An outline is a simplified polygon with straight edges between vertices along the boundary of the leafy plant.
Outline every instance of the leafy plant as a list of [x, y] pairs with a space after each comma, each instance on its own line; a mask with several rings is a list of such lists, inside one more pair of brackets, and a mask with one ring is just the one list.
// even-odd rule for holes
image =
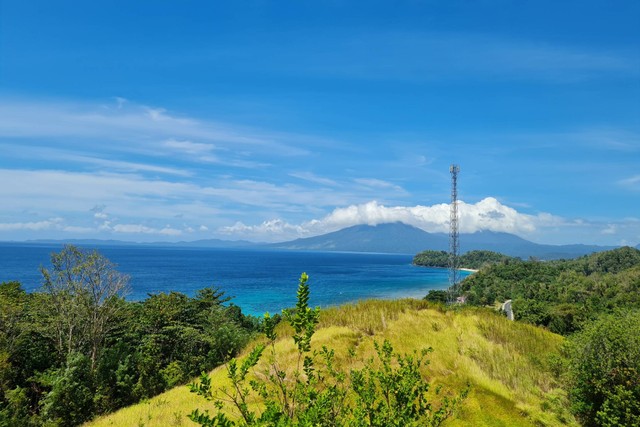
[[603, 317], [572, 338], [570, 346], [569, 380], [570, 384], [570, 396], [574, 409], [579, 415], [585, 426], [640, 426], [640, 312], [629, 312]]
[[[231, 383], [230, 387], [214, 390], [209, 374], [203, 373], [199, 382], [190, 384], [190, 390], [213, 402], [216, 411], [213, 415], [206, 411], [195, 410], [189, 415], [190, 419], [204, 427], [253, 426], [350, 426], [354, 427], [377, 426], [437, 426], [450, 416], [468, 392], [468, 387], [459, 395], [453, 398], [444, 397], [436, 409], [429, 400], [430, 384], [422, 377], [421, 368], [428, 364], [426, 357], [431, 348], [407, 356], [395, 353], [390, 342], [386, 340], [381, 344], [375, 343], [377, 358], [366, 361], [364, 367], [346, 373], [336, 367], [334, 350], [324, 346], [319, 350], [313, 350], [311, 341], [319, 319], [319, 309], [308, 307], [310, 293], [307, 274], [303, 273], [300, 277], [295, 308], [284, 311], [284, 318], [293, 328], [293, 339], [297, 352], [297, 360], [291, 373], [278, 363], [275, 345], [277, 338], [274, 319], [267, 313], [264, 318], [264, 331], [268, 341], [255, 347], [242, 362], [232, 359], [227, 365], [227, 376]], [[264, 376], [252, 374], [269, 348], [269, 358]], [[238, 412], [237, 420], [230, 418], [223, 410], [228, 404]], [[256, 397], [261, 399], [261, 405], [248, 405]], [[350, 356], [355, 358], [355, 352], [351, 351]], [[434, 392], [439, 395], [439, 388]]]

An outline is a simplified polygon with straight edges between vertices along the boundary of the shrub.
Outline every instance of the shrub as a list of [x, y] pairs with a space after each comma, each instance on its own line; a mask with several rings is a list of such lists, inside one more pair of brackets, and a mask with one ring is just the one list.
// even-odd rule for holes
[[[319, 310], [308, 307], [309, 295], [308, 276], [303, 273], [299, 282], [296, 305], [294, 309], [284, 311], [284, 318], [294, 330], [292, 337], [297, 349], [297, 364], [290, 374], [277, 363], [275, 349], [276, 335], [274, 331], [275, 321], [266, 313], [264, 320], [264, 329], [268, 342], [255, 347], [242, 362], [232, 359], [227, 365], [227, 374], [232, 387], [214, 390], [209, 375], [203, 372], [199, 383], [190, 384], [190, 390], [213, 402], [218, 411], [213, 415], [196, 409], [188, 417], [203, 427], [253, 426], [347, 426], [354, 427], [377, 426], [437, 426], [449, 417], [453, 410], [468, 393], [468, 388], [452, 399], [445, 397], [436, 409], [428, 399], [429, 385], [419, 370], [428, 363], [426, 355], [433, 350], [429, 348], [409, 356], [395, 353], [390, 342], [375, 343], [377, 358], [366, 361], [362, 369], [353, 369], [347, 374], [334, 366], [334, 350], [323, 346], [321, 350], [312, 350], [311, 339], [319, 319]], [[250, 379], [249, 374], [259, 362], [269, 347], [270, 357], [266, 376]], [[226, 401], [240, 413], [239, 421], [230, 420], [222, 411]], [[262, 399], [262, 413], [254, 411], [248, 404], [253, 395]], [[352, 358], [356, 353], [350, 352]]]
[[586, 426], [640, 426], [640, 312], [630, 312], [602, 318], [591, 324], [573, 338], [570, 344], [570, 365], [569, 369], [570, 397], [575, 411]]

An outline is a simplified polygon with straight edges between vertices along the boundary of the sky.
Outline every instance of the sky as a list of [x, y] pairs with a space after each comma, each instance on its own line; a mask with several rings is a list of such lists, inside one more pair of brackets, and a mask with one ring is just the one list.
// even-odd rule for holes
[[568, 244], [637, 245], [640, 239], [640, 1], [621, 1], [368, 1], [55, 1], [0, 0], [0, 241], [39, 239], [113, 239], [133, 241], [187, 241], [213, 238], [273, 242], [317, 235], [354, 225], [401, 221], [431, 232], [447, 232], [451, 181], [449, 165], [459, 164], [460, 232], [505, 231], [539, 243]]

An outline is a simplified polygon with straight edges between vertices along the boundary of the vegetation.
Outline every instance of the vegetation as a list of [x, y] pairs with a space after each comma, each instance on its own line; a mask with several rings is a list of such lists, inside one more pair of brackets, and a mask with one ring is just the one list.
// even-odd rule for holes
[[528, 261], [511, 261], [489, 267], [465, 279], [461, 287], [469, 303], [477, 305], [491, 305], [498, 301], [513, 299], [512, 306], [516, 320], [543, 326], [554, 332], [570, 336], [566, 350], [568, 374], [565, 379], [573, 409], [585, 426], [640, 426], [640, 307], [640, 250], [628, 247], [569, 260], [544, 262]]
[[[468, 394], [468, 388], [452, 399], [445, 397], [439, 407], [434, 408], [428, 397], [430, 386], [419, 369], [427, 363], [426, 356], [433, 348], [423, 348], [420, 354], [406, 355], [397, 354], [388, 340], [381, 344], [374, 342], [377, 363], [371, 358], [362, 369], [351, 369], [348, 373], [335, 367], [335, 351], [325, 346], [312, 352], [311, 342], [321, 312], [308, 306], [309, 295], [308, 276], [303, 273], [299, 283], [296, 308], [285, 311], [285, 318], [294, 331], [292, 338], [296, 346], [297, 362], [291, 373], [277, 362], [275, 345], [277, 337], [270, 316], [266, 313], [264, 325], [268, 344], [258, 344], [240, 364], [234, 358], [227, 364], [227, 375], [232, 387], [220, 389], [221, 397], [211, 386], [211, 376], [203, 374], [199, 383], [190, 384], [191, 391], [214, 401], [218, 410], [215, 416], [195, 410], [188, 417], [202, 426], [252, 426], [275, 425], [284, 427], [297, 425], [371, 427], [438, 426], [451, 415], [455, 406]], [[260, 361], [266, 347], [270, 347], [270, 361], [263, 377], [249, 378], [250, 372]], [[222, 410], [225, 402], [231, 403], [242, 417], [236, 422], [230, 419]], [[253, 393], [262, 399], [264, 408], [261, 412], [251, 409], [247, 403]], [[351, 349], [350, 354], [355, 357], [355, 350]]]
[[[508, 262], [509, 261], [518, 259], [494, 252], [483, 250], [474, 250], [461, 255], [459, 259], [460, 268], [464, 268], [477, 270], [489, 265]], [[430, 267], [436, 267], [445, 268], [449, 266], [449, 253], [445, 251], [426, 250], [414, 256], [413, 263], [414, 265]]]
[[[349, 372], [365, 370], [370, 360], [372, 371], [385, 371], [376, 351], [375, 342], [380, 349], [387, 340], [393, 349], [392, 354], [414, 357], [415, 362], [421, 355], [419, 350], [432, 345], [436, 348], [428, 355], [429, 363], [422, 363], [419, 369], [422, 378], [430, 383], [429, 401], [436, 410], [446, 397], [452, 399], [470, 384], [469, 394], [452, 416], [443, 422], [443, 426], [578, 426], [569, 409], [567, 394], [559, 385], [557, 362], [564, 341], [562, 337], [524, 323], [510, 322], [490, 309], [471, 307], [446, 308], [421, 300], [406, 299], [389, 301], [372, 300], [321, 310], [311, 342], [311, 356], [318, 351], [317, 372], [326, 376], [322, 346], [333, 349], [332, 364], [334, 371], [345, 373], [345, 383], [350, 381]], [[182, 385], [146, 401], [101, 418], [88, 425], [97, 427], [130, 425], [159, 426], [196, 426], [186, 416], [196, 408], [202, 413], [210, 405]], [[248, 373], [244, 380], [268, 382], [274, 360], [290, 381], [288, 385], [294, 388], [299, 350], [292, 338], [297, 333], [286, 321], [275, 326], [276, 340], [272, 343], [266, 337], [258, 338], [237, 359], [235, 372], [240, 372], [243, 364], [252, 357], [251, 349], [260, 344], [266, 348], [258, 363]], [[233, 389], [228, 369], [220, 367], [209, 373], [212, 388], [226, 388], [229, 393]], [[217, 395], [224, 400], [222, 411], [232, 421], [238, 423], [243, 419], [239, 409], [222, 394]], [[263, 398], [252, 393], [246, 399], [247, 409], [258, 414], [265, 409]], [[391, 368], [398, 369], [397, 358], [392, 356]], [[434, 392], [437, 386], [444, 386], [439, 395]], [[303, 358], [301, 380], [305, 379]], [[215, 417], [216, 408], [209, 414]]]
[[[640, 250], [624, 248], [571, 260], [543, 262], [504, 259], [466, 278], [461, 286], [470, 304], [449, 307], [424, 300], [368, 301], [320, 311], [308, 307], [309, 288], [305, 274], [299, 282], [297, 306], [279, 315], [260, 320], [243, 315], [217, 288], [205, 288], [192, 297], [177, 293], [151, 295], [142, 302], [126, 302], [127, 280], [102, 255], [68, 246], [52, 257], [52, 269], [43, 269], [44, 286], [41, 292], [27, 294], [17, 282], [0, 283], [0, 426], [74, 426], [126, 406], [89, 424], [97, 426], [236, 425], [343, 425], [347, 426], [430, 425], [578, 425], [573, 413], [585, 426], [640, 426]], [[517, 322], [511, 322], [485, 306], [512, 298]], [[213, 401], [213, 412], [202, 411], [198, 393]], [[190, 394], [183, 385], [202, 373], [224, 363], [192, 385]], [[569, 340], [528, 323], [569, 336]]]
[[640, 426], [640, 311], [620, 313], [614, 316], [606, 316], [589, 325], [572, 339], [569, 346], [570, 359], [568, 380], [573, 407], [585, 426]]
[[184, 384], [201, 372], [219, 365], [242, 349], [258, 328], [257, 319], [244, 316], [236, 305], [222, 305], [229, 300], [216, 288], [204, 288], [193, 299], [181, 293], [156, 294], [141, 302], [126, 302], [123, 297], [127, 290], [128, 278], [117, 271], [114, 265], [97, 252], [88, 252], [67, 245], [62, 251], [51, 255], [52, 270], [42, 269], [44, 284], [42, 292], [26, 293], [17, 282], [0, 283], [0, 426], [71, 426], [81, 424], [97, 414], [102, 414], [156, 395], [178, 384]]
[[610, 313], [619, 308], [640, 308], [640, 251], [629, 247], [619, 249], [590, 255], [576, 259], [544, 262], [512, 260], [504, 263], [490, 266], [466, 278], [461, 284], [461, 290], [467, 297], [467, 302], [476, 305], [489, 305], [509, 299], [513, 300], [513, 310], [516, 319], [547, 327], [554, 332], [566, 335], [581, 329], [585, 323], [594, 320], [604, 313]]

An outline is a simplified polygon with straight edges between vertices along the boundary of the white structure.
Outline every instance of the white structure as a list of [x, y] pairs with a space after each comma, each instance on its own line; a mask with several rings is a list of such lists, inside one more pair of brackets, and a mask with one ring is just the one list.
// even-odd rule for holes
[[514, 320], [514, 315], [512, 309], [512, 300], [509, 299], [504, 302], [501, 307], [501, 311], [505, 312], [508, 319], [512, 321]]

